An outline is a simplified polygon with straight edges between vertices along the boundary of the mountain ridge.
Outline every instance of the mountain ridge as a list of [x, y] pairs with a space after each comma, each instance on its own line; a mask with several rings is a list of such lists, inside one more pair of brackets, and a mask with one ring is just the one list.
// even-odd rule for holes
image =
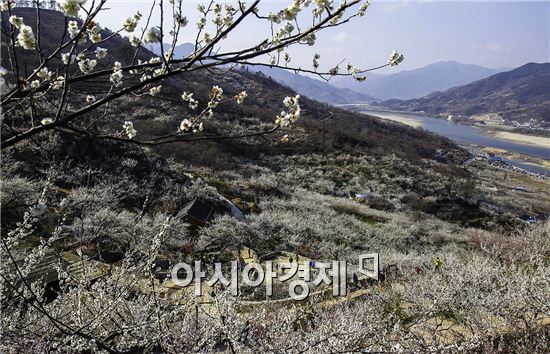
[[468, 116], [491, 113], [497, 113], [505, 120], [527, 121], [534, 118], [545, 125], [550, 125], [550, 63], [528, 63], [515, 69], [506, 72], [498, 73], [487, 78], [478, 80], [469, 84], [452, 88], [443, 92], [436, 92], [421, 98], [409, 100], [387, 100], [378, 104], [384, 107], [399, 110], [423, 112], [431, 114], [444, 115], [452, 114]]
[[340, 88], [346, 88], [375, 97], [380, 100], [397, 99], [410, 99], [422, 97], [434, 92], [443, 91], [450, 88], [466, 84], [492, 75], [501, 71], [503, 69], [492, 69], [473, 64], [465, 64], [454, 61], [440, 61], [417, 69], [407, 70], [385, 75], [379, 74], [373, 74], [367, 75], [367, 81], [360, 83], [356, 82], [347, 78], [336, 80], [333, 85]]

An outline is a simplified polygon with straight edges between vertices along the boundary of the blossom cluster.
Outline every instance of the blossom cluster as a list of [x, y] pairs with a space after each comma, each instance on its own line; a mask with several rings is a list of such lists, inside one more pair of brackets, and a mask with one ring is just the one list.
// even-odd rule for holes
[[219, 27], [223, 26], [221, 25], [229, 26], [233, 23], [233, 19], [235, 12], [235, 11], [234, 7], [230, 4], [225, 4], [224, 9], [225, 7], [225, 14], [222, 14], [222, 5], [218, 3], [214, 5], [213, 11], [215, 15], [214, 19], [211, 21]]
[[282, 111], [276, 118], [275, 123], [282, 127], [290, 127], [292, 123], [296, 122], [299, 117], [301, 113], [301, 109], [298, 101], [301, 96], [297, 95], [293, 97], [287, 96], [283, 101], [284, 106], [289, 110], [287, 111]]
[[23, 19], [24, 18], [13, 15], [11, 17], [10, 15], [9, 21], [14, 27], [19, 28], [20, 28], [23, 23]]
[[123, 74], [122, 70], [122, 66], [120, 62], [116, 61], [113, 66], [113, 72], [110, 76], [110, 82], [115, 86], [120, 86], [122, 83]]
[[246, 92], [247, 91], [241, 91], [240, 93], [235, 96], [235, 99], [238, 104], [242, 104], [243, 103], [245, 98], [248, 96]]
[[29, 50], [34, 49], [36, 45], [36, 41], [31, 27], [27, 25], [21, 24], [20, 27], [20, 31], [17, 37], [17, 44], [27, 50]]
[[95, 44], [101, 42], [101, 32], [100, 34], [101, 29], [100, 25], [97, 23], [92, 21], [88, 24], [87, 31], [91, 42]]
[[78, 56], [77, 59], [79, 68], [82, 73], [86, 74], [92, 71], [97, 64], [97, 60], [85, 58], [84, 56]]
[[142, 16], [140, 12], [138, 10], [132, 17], [126, 18], [126, 19], [123, 23], [123, 25], [124, 29], [128, 32], [133, 32], [136, 28]]
[[403, 54], [399, 54], [396, 50], [393, 50], [393, 51], [388, 62], [389, 65], [393, 67], [394, 66], [396, 66], [401, 63], [404, 59], [404, 58]]
[[75, 17], [77, 16], [81, 6], [85, 4], [87, 0], [62, 0], [58, 2], [58, 4], [59, 8], [63, 11], [66, 16], [70, 16]]
[[137, 134], [137, 132], [134, 127], [133, 122], [129, 121], [125, 121], [123, 125], [123, 129], [124, 129], [126, 134], [129, 139], [133, 139]]
[[144, 43], [157, 43], [161, 41], [161, 32], [160, 27], [152, 27], [146, 32], [144, 37], [143, 40]]
[[0, 2], [0, 10], [2, 11], [6, 11], [11, 10], [15, 8], [15, 1], [13, 0], [8, 0]]

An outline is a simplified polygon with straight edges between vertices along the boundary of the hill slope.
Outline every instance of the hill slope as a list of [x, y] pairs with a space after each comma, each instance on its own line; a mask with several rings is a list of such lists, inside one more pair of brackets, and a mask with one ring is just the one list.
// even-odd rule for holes
[[526, 121], [532, 119], [536, 120], [547, 126], [550, 125], [550, 63], [539, 64], [535, 63], [530, 63], [510, 71], [500, 73], [464, 86], [453, 88], [444, 92], [432, 94], [423, 98], [404, 101], [390, 100], [381, 104], [388, 108], [401, 110], [422, 111], [432, 114], [452, 114], [469, 116], [488, 113], [497, 113], [506, 120]]
[[365, 82], [359, 83], [349, 78], [345, 78], [334, 82], [334, 86], [341, 88], [346, 88], [384, 100], [389, 99], [409, 99], [421, 97], [437, 91], [442, 91], [457, 86], [466, 84], [490, 76], [500, 71], [475, 65], [462, 64], [457, 62], [449, 61], [435, 63], [419, 69], [404, 71], [388, 75], [372, 74], [368, 76]]

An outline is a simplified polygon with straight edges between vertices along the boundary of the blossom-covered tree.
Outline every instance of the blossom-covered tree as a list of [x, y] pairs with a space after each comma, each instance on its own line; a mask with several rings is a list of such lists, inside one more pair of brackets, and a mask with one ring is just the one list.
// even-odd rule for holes
[[[188, 22], [183, 0], [153, 1], [147, 18], [138, 12], [121, 19], [121, 27], [113, 32], [105, 32], [96, 18], [100, 11], [106, 11], [107, 1], [67, 0], [58, 1], [58, 7], [66, 16], [64, 36], [53, 50], [46, 52], [40, 42], [42, 1], [32, 2], [36, 10], [36, 26], [32, 27], [26, 24], [25, 19], [14, 14], [15, 1], [5, 0], [0, 5], [2, 16], [9, 20], [1, 26], [9, 48], [6, 68], [2, 68], [2, 109], [6, 117], [29, 105], [33, 107], [30, 118], [25, 121], [4, 119], [3, 124], [9, 129], [3, 129], [2, 150], [45, 132], [59, 129], [143, 145], [153, 145], [181, 141], [212, 138], [203, 133], [203, 121], [213, 116], [216, 107], [231, 100], [241, 105], [247, 97], [246, 90], [231, 97], [225, 97], [222, 87], [214, 86], [208, 97], [198, 97], [192, 92], [182, 92], [181, 99], [188, 109], [181, 111], [184, 117], [171, 134], [150, 138], [141, 138], [132, 121], [125, 121], [118, 131], [102, 128], [97, 122], [110, 120], [104, 108], [118, 98], [130, 95], [144, 95], [159, 96], [163, 94], [163, 81], [187, 73], [217, 69], [232, 70], [241, 66], [264, 66], [284, 68], [317, 75], [326, 79], [335, 76], [351, 76], [362, 82], [367, 71], [400, 64], [404, 56], [393, 51], [388, 62], [376, 68], [359, 68], [349, 63], [342, 71], [337, 65], [327, 70], [320, 70], [320, 56], [314, 53], [311, 69], [292, 67], [288, 47], [301, 45], [314, 46], [317, 32], [343, 25], [365, 14], [370, 2], [358, 0], [337, 2], [331, 1], [294, 0], [280, 11], [265, 13], [257, 0], [249, 4], [241, 1], [234, 4], [211, 1], [208, 5], [198, 4], [195, 10], [201, 15], [194, 27]], [[218, 49], [225, 39], [245, 21], [256, 21], [256, 26], [266, 26], [271, 29], [271, 36], [248, 47], [223, 52]], [[267, 134], [281, 128], [287, 128], [300, 117], [299, 96], [284, 98], [285, 109], [277, 116], [271, 130], [247, 132], [244, 136]], [[132, 61], [123, 65], [119, 59], [106, 64], [108, 50], [101, 46], [117, 34], [123, 34], [135, 50]], [[174, 51], [183, 31], [195, 31], [194, 52], [184, 57], [175, 57]], [[137, 59], [142, 44], [159, 44], [163, 55], [146, 61]], [[90, 95], [75, 87], [98, 81], [105, 82], [107, 88], [100, 95]], [[22, 71], [22, 52], [35, 54], [39, 59], [37, 67]], [[153, 16], [158, 6], [159, 19]]]

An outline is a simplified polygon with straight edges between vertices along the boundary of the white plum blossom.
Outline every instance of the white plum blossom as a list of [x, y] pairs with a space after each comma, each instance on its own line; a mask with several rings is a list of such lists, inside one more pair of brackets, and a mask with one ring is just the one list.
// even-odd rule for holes
[[185, 92], [183, 92], [182, 97], [181, 95], [182, 100], [187, 102], [191, 100], [193, 96], [193, 93]]
[[393, 51], [388, 62], [388, 63], [391, 67], [396, 66], [401, 63], [404, 59], [404, 58], [403, 54], [399, 54], [396, 50], [393, 50]]
[[38, 80], [33, 80], [32, 82], [31, 80], [30, 87], [34, 89], [34, 88], [38, 88], [40, 85], [40, 81]]
[[223, 21], [224, 25], [229, 26], [231, 26], [232, 25], [234, 20], [233, 15], [232, 13], [228, 13], [223, 17]]
[[286, 52], [285, 51], [283, 58], [285, 62], [285, 63], [289, 63], [291, 60], [291, 59], [290, 55]]
[[180, 15], [182, 14], [177, 14], [173, 16], [175, 20], [180, 26], [184, 27], [188, 25], [188, 21], [187, 17]]
[[123, 125], [123, 130], [124, 128], [125, 132], [129, 139], [133, 139], [137, 134], [137, 132], [134, 128], [133, 122], [129, 121], [125, 121]]
[[319, 67], [319, 63], [320, 55], [316, 53], [315, 53], [313, 57], [313, 67], [316, 71]]
[[141, 41], [142, 40], [138, 37], [134, 35], [132, 35], [129, 39], [130, 44], [134, 47], [138, 47], [140, 45]]
[[97, 43], [101, 42], [101, 26], [97, 23], [92, 21], [87, 27], [87, 31], [89, 35], [90, 41], [93, 43]]
[[167, 70], [163, 67], [164, 68], [155, 69], [153, 72], [153, 77], [157, 77], [165, 73], [166, 71]]
[[305, 37], [303, 41], [309, 46], [311, 46], [315, 45], [316, 37], [314, 33], [310, 33]]
[[161, 85], [154, 87], [150, 88], [149, 94], [152, 96], [154, 96], [160, 92], [161, 90], [162, 85]]
[[276, 117], [275, 123], [282, 127], [288, 127], [298, 119], [301, 113], [301, 109], [298, 101], [301, 96], [297, 95], [293, 97], [287, 96], [283, 101], [283, 103], [289, 112], [283, 111]]
[[41, 124], [44, 125], [48, 125], [53, 123], [55, 121], [51, 118], [45, 118], [41, 120]]
[[295, 27], [293, 23], [291, 22], [287, 22], [283, 28], [285, 33], [288, 35], [289, 35], [294, 31]]
[[297, 16], [301, 9], [301, 1], [299, 0], [294, 0], [289, 6], [282, 11], [282, 16], [285, 20], [290, 21], [291, 21], [295, 20]]
[[197, 126], [196, 124], [193, 130], [194, 133], [198, 132], [196, 131], [201, 131], [202, 133], [203, 129], [203, 124], [201, 121]]
[[63, 76], [59, 76], [51, 83], [50, 87], [54, 90], [57, 90], [63, 87], [64, 81], [65, 81], [65, 77]]
[[161, 32], [159, 27], [151, 27], [145, 34], [143, 40], [144, 43], [156, 43], [161, 41]]
[[267, 17], [268, 17], [269, 21], [273, 22], [274, 23], [279, 24], [281, 21], [281, 17], [277, 14], [270, 12]]
[[14, 27], [19, 28], [25, 23], [23, 23], [23, 19], [24, 18], [13, 15], [11, 17], [10, 15], [9, 21]]
[[5, 80], [4, 77], [8, 72], [9, 71], [4, 68], [0, 66], [0, 86], [3, 86], [5, 84]]
[[98, 59], [104, 59], [106, 57], [107, 53], [108, 50], [105, 48], [97, 47], [95, 51], [95, 54]]
[[61, 55], [61, 59], [64, 64], [70, 64], [74, 63], [75, 57], [74, 53], [72, 56], [70, 53], [65, 53]]
[[64, 13], [67, 16], [71, 16], [75, 17], [78, 16], [78, 13], [80, 9], [80, 6], [85, 4], [87, 0], [62, 0], [60, 1], [59, 1], [58, 5]]
[[122, 65], [119, 61], [115, 61], [112, 67], [114, 71], [116, 71], [121, 70], [122, 66]]
[[357, 13], [358, 16], [364, 16], [367, 9], [370, 5], [371, 4], [371, 0], [368, 0], [361, 4], [361, 5]]
[[206, 24], [206, 17], [202, 17], [197, 21], [196, 25], [199, 30], [204, 28]]
[[180, 124], [180, 128], [179, 126], [180, 131], [184, 132], [189, 130], [192, 126], [192, 122], [188, 119], [184, 119]]
[[5, 11], [10, 10], [15, 8], [15, 1], [13, 0], [8, 0], [0, 2], [0, 9], [1, 11]]
[[189, 108], [193, 110], [197, 109], [199, 102], [196, 100], [192, 98], [189, 101]]
[[80, 31], [77, 21], [69, 21], [67, 26], [67, 30], [71, 38], [72, 38], [76, 37], [79, 33]]
[[212, 22], [218, 26], [221, 26], [223, 23], [223, 19], [221, 15], [219, 14], [217, 14], [212, 21]]
[[283, 103], [286, 106], [284, 107], [291, 108], [296, 107], [296, 106], [298, 103], [299, 95], [298, 95], [294, 97], [287, 96], [284, 98]]
[[100, 42], [101, 42], [102, 36], [101, 38], [101, 34], [98, 30], [98, 32], [89, 32], [89, 37], [91, 42], [96, 44]]
[[204, 44], [208, 44], [212, 41], [212, 37], [211, 37], [210, 33], [206, 32], [203, 34], [203, 38]]
[[17, 44], [27, 50], [30, 50], [35, 48], [36, 42], [32, 29], [30, 26], [22, 24], [20, 27], [20, 31], [17, 37]]
[[235, 96], [236, 101], [238, 104], [242, 104], [243, 103], [245, 98], [248, 96], [246, 92], [247, 91], [243, 91], [241, 92]]
[[141, 13], [137, 12], [133, 15], [133, 16], [126, 19], [123, 24], [124, 29], [128, 32], [133, 32], [136, 28], [142, 16]]
[[83, 59], [78, 61], [79, 68], [84, 74], [91, 72], [97, 64], [97, 62], [95, 59], [89, 60], [91, 59]]
[[123, 83], [121, 81], [123, 77], [123, 73], [122, 70], [115, 70], [110, 76], [110, 81], [113, 85], [118, 86], [119, 86]]
[[37, 72], [36, 76], [46, 81], [51, 79], [53, 72], [49, 71], [47, 67], [45, 67], [43, 68]]
[[281, 143], [282, 142], [283, 143], [287, 143], [289, 140], [289, 136], [290, 135], [286, 134], [284, 135], [280, 138]]
[[222, 98], [223, 93], [223, 89], [218, 86], [213, 86], [210, 95], [211, 99], [218, 99], [218, 100]]
[[87, 95], [86, 98], [86, 102], [88, 103], [92, 103], [96, 101], [96, 97], [92, 95]]

